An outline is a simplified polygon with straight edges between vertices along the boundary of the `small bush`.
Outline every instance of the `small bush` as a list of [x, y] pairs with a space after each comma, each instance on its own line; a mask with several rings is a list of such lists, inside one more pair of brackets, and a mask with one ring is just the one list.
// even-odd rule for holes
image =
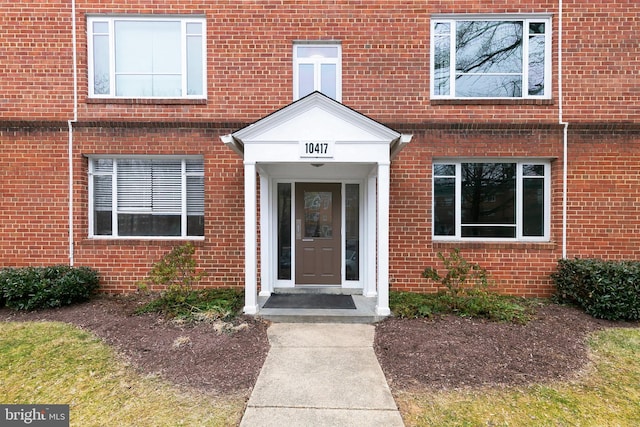
[[422, 276], [439, 284], [441, 288], [437, 294], [422, 294], [407, 292], [390, 292], [390, 307], [395, 316], [407, 318], [415, 318], [428, 317], [439, 314], [453, 314], [465, 317], [485, 318], [490, 320], [523, 323], [527, 322], [530, 318], [532, 302], [519, 298], [499, 295], [488, 291], [489, 277], [487, 271], [478, 264], [470, 262], [463, 258], [458, 249], [453, 249], [448, 257], [438, 252], [438, 257], [447, 273], [442, 274], [434, 267], [428, 267], [424, 269]]
[[640, 261], [607, 261], [596, 259], [563, 259], [558, 261], [558, 269], [552, 275], [557, 291], [556, 298], [558, 302], [576, 304], [594, 317], [611, 320], [640, 320]]
[[527, 300], [523, 298], [505, 296], [483, 291], [468, 291], [454, 296], [447, 292], [441, 292], [434, 294], [423, 294], [410, 292], [392, 291], [389, 297], [390, 308], [394, 315], [401, 318], [428, 318], [438, 315], [452, 314], [463, 317], [482, 318], [495, 321], [518, 323], [525, 323], [530, 320], [533, 306], [538, 300]]
[[238, 314], [244, 303], [244, 296], [243, 291], [235, 289], [201, 289], [181, 293], [171, 292], [164, 292], [157, 298], [137, 310], [138, 314], [155, 312], [160, 313], [169, 318], [182, 320], [187, 322], [196, 321], [203, 321], [226, 320], [234, 317]]
[[173, 249], [154, 264], [142, 286], [154, 285], [163, 289], [157, 298], [140, 308], [137, 314], [153, 312], [160, 313], [169, 318], [187, 322], [224, 320], [235, 317], [239, 312], [244, 300], [242, 291], [234, 289], [197, 289], [193, 288], [199, 283], [205, 272], [198, 272], [195, 257], [195, 248], [192, 243], [186, 243]]
[[74, 267], [62, 265], [43, 267], [5, 268], [0, 271], [0, 302], [10, 308], [20, 310], [31, 310], [41, 308], [49, 308], [58, 307], [84, 301], [88, 299], [98, 289], [99, 283], [98, 273], [93, 269], [86, 267]]
[[149, 284], [163, 287], [165, 291], [179, 294], [188, 293], [193, 290], [194, 286], [198, 284], [204, 274], [203, 272], [196, 272], [195, 247], [191, 242], [174, 248], [154, 264], [145, 281], [142, 282], [142, 287], [146, 287]]
[[469, 262], [460, 255], [460, 251], [456, 247], [447, 258], [441, 251], [437, 254], [447, 272], [444, 276], [440, 275], [435, 267], [426, 267], [422, 274], [424, 278], [440, 283], [445, 288], [447, 293], [454, 297], [469, 290], [487, 289], [489, 282], [487, 271], [478, 264]]

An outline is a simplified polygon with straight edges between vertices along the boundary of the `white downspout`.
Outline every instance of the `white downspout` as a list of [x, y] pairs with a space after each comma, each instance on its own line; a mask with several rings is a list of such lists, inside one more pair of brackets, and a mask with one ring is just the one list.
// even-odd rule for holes
[[74, 173], [73, 162], [73, 124], [77, 122], [78, 116], [78, 90], [77, 67], [77, 53], [76, 30], [76, 9], [75, 0], [71, 0], [72, 26], [72, 49], [73, 71], [73, 118], [68, 121], [68, 156], [69, 178], [68, 187], [69, 185], [69, 204], [68, 209], [69, 213], [68, 217], [69, 237], [69, 265], [74, 267], [74, 226], [73, 215], [74, 211], [73, 194], [73, 177]]
[[564, 121], [563, 112], [563, 0], [559, 0], [559, 14], [558, 57], [558, 81], [559, 87], [558, 91], [559, 105], [559, 124], [563, 126], [563, 182], [562, 221], [562, 259], [567, 258], [567, 213], [568, 173], [567, 169], [568, 165], [568, 129], [569, 123]]

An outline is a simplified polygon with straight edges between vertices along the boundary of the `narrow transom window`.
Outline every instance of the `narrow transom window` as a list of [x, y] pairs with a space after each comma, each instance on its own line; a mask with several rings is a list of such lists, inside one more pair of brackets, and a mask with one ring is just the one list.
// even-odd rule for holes
[[89, 17], [88, 21], [89, 81], [89, 93], [90, 97], [115, 98], [205, 98], [205, 20], [200, 18], [108, 17]]
[[89, 164], [90, 236], [119, 237], [187, 237], [204, 235], [204, 167], [202, 158], [143, 158], [139, 157], [119, 158], [90, 158]]
[[551, 71], [551, 21], [549, 17], [531, 18], [506, 17], [474, 18], [462, 17], [436, 19], [432, 20], [431, 33], [431, 88], [432, 98], [550, 98], [551, 94], [550, 75]]
[[489, 162], [479, 161], [460, 162], [448, 161], [433, 163], [433, 234], [435, 239], [488, 239], [549, 240], [550, 166], [548, 162], [526, 161], [508, 161]]
[[301, 98], [315, 91], [319, 91], [329, 97], [341, 102], [341, 46], [337, 44], [298, 43], [294, 45], [294, 100]]

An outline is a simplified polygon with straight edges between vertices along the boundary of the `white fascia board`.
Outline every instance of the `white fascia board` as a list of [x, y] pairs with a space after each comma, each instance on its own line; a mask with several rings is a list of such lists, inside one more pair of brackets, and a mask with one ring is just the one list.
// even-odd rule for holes
[[235, 139], [232, 134], [227, 134], [229, 135], [224, 135], [220, 137], [223, 143], [229, 147], [235, 152], [241, 156], [242, 157], [244, 157], [244, 149], [243, 145], [240, 141]]

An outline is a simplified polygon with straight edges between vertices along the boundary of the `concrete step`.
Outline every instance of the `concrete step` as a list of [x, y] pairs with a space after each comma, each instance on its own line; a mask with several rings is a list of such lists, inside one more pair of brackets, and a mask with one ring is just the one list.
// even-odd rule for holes
[[375, 314], [375, 310], [376, 298], [368, 298], [361, 295], [353, 295], [353, 299], [357, 309], [287, 309], [261, 308], [269, 297], [259, 297], [259, 301], [260, 309], [256, 316], [263, 319], [278, 323], [354, 323], [369, 324], [377, 322], [385, 318], [385, 316], [379, 316]]
[[289, 288], [275, 287], [273, 293], [294, 294], [322, 294], [345, 295], [362, 295], [362, 288], [343, 288], [339, 286], [314, 286], [308, 285], [306, 286], [301, 286]]

